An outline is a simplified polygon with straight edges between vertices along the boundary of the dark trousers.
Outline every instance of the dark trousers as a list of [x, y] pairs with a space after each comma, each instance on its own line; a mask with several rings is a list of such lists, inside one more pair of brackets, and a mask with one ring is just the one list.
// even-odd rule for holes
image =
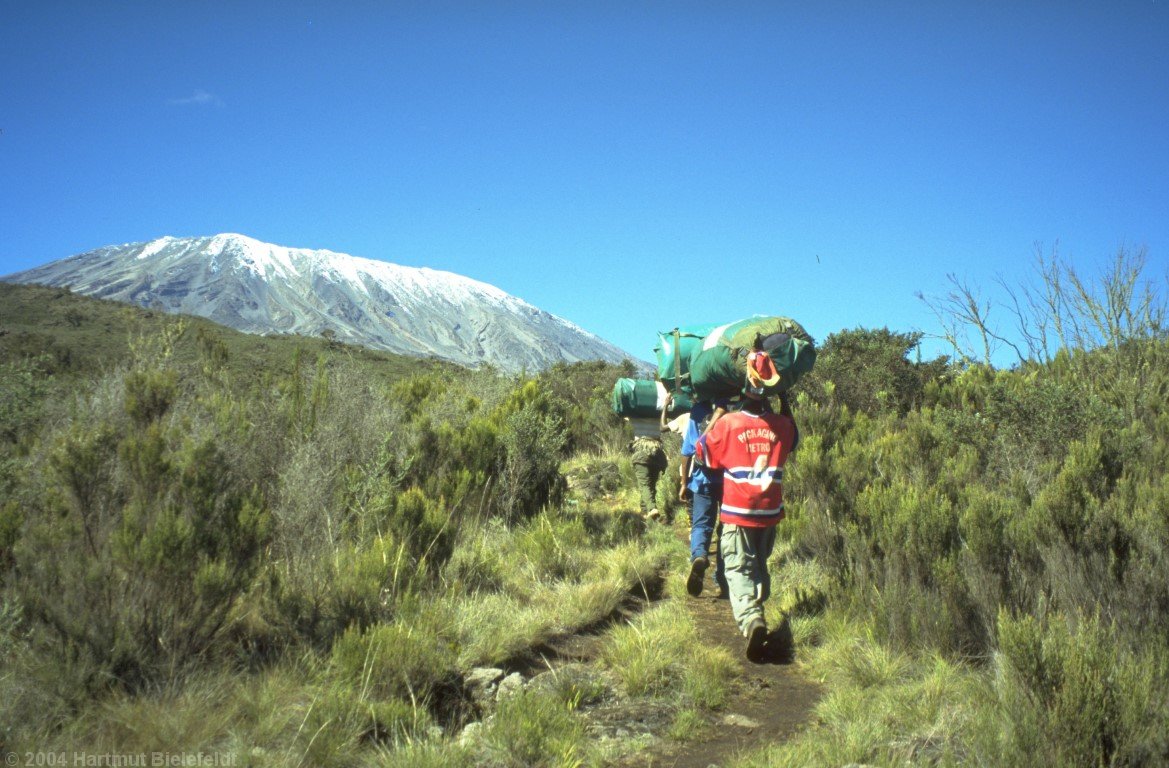
[[646, 515], [651, 509], [656, 508], [656, 487], [661, 471], [657, 466], [635, 463], [633, 467], [640, 496], [641, 512]]

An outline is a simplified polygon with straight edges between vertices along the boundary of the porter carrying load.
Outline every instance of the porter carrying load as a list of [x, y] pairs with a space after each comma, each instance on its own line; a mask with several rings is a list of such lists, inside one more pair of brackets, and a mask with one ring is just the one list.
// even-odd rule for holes
[[700, 346], [691, 350], [687, 368], [690, 389], [696, 400], [710, 400], [734, 397], [741, 393], [745, 383], [749, 357], [752, 352], [766, 352], [774, 367], [775, 376], [758, 384], [764, 397], [786, 391], [813, 368], [816, 356], [814, 340], [800, 324], [790, 318], [757, 316], [715, 328], [705, 336]]

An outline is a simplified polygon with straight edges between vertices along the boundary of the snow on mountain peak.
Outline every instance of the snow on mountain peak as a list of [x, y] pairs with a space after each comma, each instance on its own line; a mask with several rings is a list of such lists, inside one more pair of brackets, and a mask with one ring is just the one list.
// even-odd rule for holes
[[423, 302], [439, 297], [458, 306], [485, 300], [511, 310], [536, 308], [492, 285], [450, 272], [423, 267], [410, 267], [323, 249], [297, 249], [268, 244], [240, 234], [224, 233], [211, 238], [209, 250], [235, 256], [259, 277], [274, 275], [285, 277], [301, 273], [300, 266], [332, 276], [336, 280], [368, 295], [370, 281]]
[[291, 249], [265, 243], [246, 236], [234, 233], [224, 233], [212, 237], [208, 246], [211, 251], [235, 256], [247, 268], [258, 276], [265, 277], [275, 275], [285, 278], [296, 275], [297, 270], [291, 257]]
[[[145, 260], [176, 244], [204, 249], [213, 261], [213, 270], [234, 265], [264, 280], [275, 278], [286, 280], [313, 274], [326, 275], [331, 280], [368, 296], [371, 283], [422, 304], [438, 299], [457, 306], [486, 302], [506, 311], [522, 313], [537, 313], [537, 308], [493, 285], [451, 272], [424, 267], [413, 267], [321, 249], [293, 248], [269, 244], [238, 233], [221, 233], [207, 238], [178, 238], [167, 236], [142, 244], [136, 259]], [[571, 330], [587, 333], [567, 320], [555, 318]], [[226, 265], [216, 256], [228, 257]]]
[[320, 249], [298, 249], [269, 244], [235, 232], [205, 237], [171, 238], [106, 247], [11, 276], [15, 281], [68, 285], [81, 292], [171, 311], [200, 315], [248, 332], [320, 334], [331, 330], [338, 339], [407, 354], [432, 355], [471, 366], [488, 361], [506, 370], [539, 369], [554, 362], [596, 359], [619, 361], [627, 356], [605, 341], [490, 284], [450, 272], [423, 267], [411, 267]]
[[146, 243], [136, 258], [139, 260], [143, 260], [158, 253], [173, 242], [176, 239], [167, 235], [162, 238]]

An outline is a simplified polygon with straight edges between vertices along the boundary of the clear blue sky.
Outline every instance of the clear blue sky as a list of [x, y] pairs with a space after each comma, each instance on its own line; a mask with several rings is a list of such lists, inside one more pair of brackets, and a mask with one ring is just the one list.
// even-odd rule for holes
[[990, 289], [997, 274], [1013, 283], [1024, 279], [1038, 241], [1089, 273], [1103, 266], [1121, 246], [1148, 246], [1150, 273], [1163, 279], [1169, 269], [1169, 0], [1098, 2], [485, 2], [78, 2], [0, 0], [0, 275], [113, 243], [234, 231], [285, 246], [325, 248], [398, 263], [448, 270], [487, 281], [650, 360], [657, 330], [760, 313], [795, 316], [817, 337], [854, 327], [936, 331], [932, 315], [914, 292], [943, 293], [948, 272]]

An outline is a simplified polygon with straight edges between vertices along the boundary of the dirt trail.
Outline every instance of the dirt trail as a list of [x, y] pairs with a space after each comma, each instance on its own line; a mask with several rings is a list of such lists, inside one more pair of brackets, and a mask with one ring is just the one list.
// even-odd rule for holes
[[723, 710], [710, 715], [708, 724], [693, 739], [686, 742], [673, 742], [665, 733], [671, 717], [669, 710], [651, 711], [641, 702], [587, 708], [592, 730], [600, 734], [652, 735], [653, 747], [618, 762], [624, 768], [647, 766], [654, 768], [705, 768], [726, 766], [734, 756], [749, 749], [784, 740], [810, 722], [813, 708], [821, 696], [821, 689], [798, 672], [793, 664], [800, 649], [793, 647], [790, 627], [786, 622], [771, 630], [760, 661], [754, 664], [745, 658], [745, 641], [736, 628], [728, 601], [717, 599], [709, 576], [704, 593], [696, 598], [684, 594], [674, 598], [664, 598], [659, 591], [663, 577], [648, 594], [635, 595], [616, 613], [588, 631], [562, 636], [540, 647], [530, 658], [525, 675], [542, 668], [576, 662], [588, 663], [597, 657], [607, 629], [616, 621], [628, 620], [658, 599], [682, 599], [695, 620], [697, 639], [708, 646], [723, 646], [738, 663], [738, 672]]
[[[621, 738], [644, 736], [652, 741], [653, 746], [618, 762], [621, 767], [648, 766], [655, 768], [718, 768], [727, 765], [739, 753], [786, 739], [810, 722], [813, 709], [823, 692], [794, 668], [799, 649], [794, 647], [790, 627], [786, 622], [771, 630], [759, 663], [746, 660], [745, 643], [733, 619], [729, 602], [715, 598], [715, 590], [709, 571], [703, 594], [696, 598], [683, 594], [675, 598], [663, 595], [665, 575], [644, 586], [643, 591], [631, 595], [613, 614], [598, 621], [595, 625], [551, 639], [509, 661], [504, 667], [528, 677], [546, 669], [562, 667], [567, 664], [590, 664], [598, 656], [608, 629], [616, 622], [629, 620], [659, 599], [682, 599], [695, 620], [697, 639], [706, 645], [724, 647], [739, 666], [724, 708], [708, 717], [709, 722], [688, 742], [675, 742], [665, 735], [671, 716], [668, 708], [656, 712], [644, 702], [616, 703], [585, 707], [593, 734]], [[774, 597], [768, 602], [769, 616], [775, 616]]]
[[665, 768], [703, 768], [726, 765], [731, 758], [742, 751], [788, 738], [811, 720], [813, 708], [822, 694], [818, 686], [798, 673], [792, 665], [798, 650], [793, 648], [790, 628], [786, 623], [772, 629], [760, 663], [751, 663], [744, 656], [744, 641], [734, 622], [728, 601], [716, 599], [708, 578], [706, 591], [698, 598], [684, 597], [696, 623], [698, 636], [705, 643], [726, 648], [739, 663], [740, 672], [725, 708], [714, 716], [714, 721], [698, 740], [674, 745], [651, 764]]
[[[798, 673], [793, 665], [799, 649], [794, 647], [790, 626], [786, 620], [778, 626], [772, 626], [759, 663], [748, 661], [745, 655], [745, 642], [733, 618], [729, 601], [717, 599], [710, 570], [700, 597], [682, 596], [695, 621], [699, 640], [709, 645], [724, 647], [739, 664], [739, 673], [723, 710], [713, 715], [713, 721], [696, 739], [683, 743], [670, 744], [645, 764], [659, 768], [708, 768], [726, 765], [736, 755], [747, 750], [786, 739], [810, 722], [813, 709], [822, 693], [817, 685]], [[767, 603], [769, 621], [777, 615], [777, 595]], [[689, 545], [689, 531], [684, 526], [679, 534], [685, 544]]]

